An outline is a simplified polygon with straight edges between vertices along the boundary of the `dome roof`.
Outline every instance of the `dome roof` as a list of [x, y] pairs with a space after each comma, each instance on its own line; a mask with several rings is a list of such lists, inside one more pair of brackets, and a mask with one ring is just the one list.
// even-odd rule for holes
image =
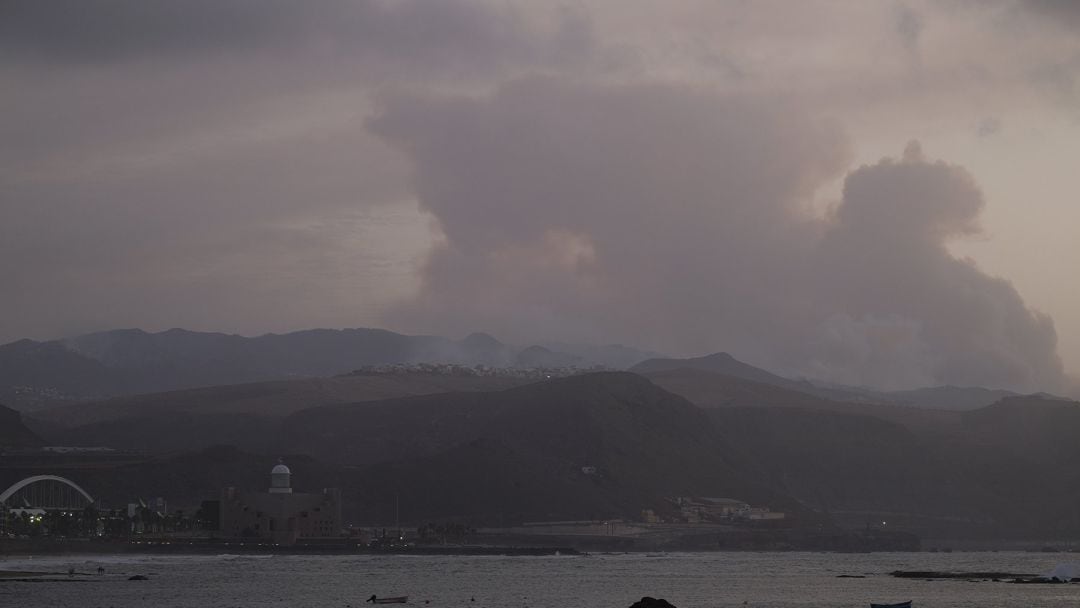
[[273, 467], [271, 474], [275, 475], [282, 474], [291, 475], [291, 470], [284, 464], [280, 463]]

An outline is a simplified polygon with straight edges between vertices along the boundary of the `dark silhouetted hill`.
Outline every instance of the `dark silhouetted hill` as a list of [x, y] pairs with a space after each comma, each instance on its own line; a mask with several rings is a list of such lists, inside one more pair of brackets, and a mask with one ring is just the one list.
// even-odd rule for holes
[[[904, 424], [870, 415], [814, 408], [720, 407], [708, 411], [731, 446], [750, 456], [788, 493], [810, 507], [822, 511], [849, 525], [885, 521], [936, 537], [1045, 537], [1080, 533], [1080, 513], [1076, 507], [1080, 494], [1080, 449], [1075, 438], [1080, 436], [1080, 404], [1055, 399], [1011, 398], [972, 412], [940, 412], [942, 425]], [[916, 414], [935, 412], [906, 407]]]
[[[136, 413], [69, 429], [70, 443], [138, 447], [152, 454], [150, 462], [123, 472], [143, 479], [156, 475], [190, 491], [222, 484], [230, 474], [241, 480], [224, 485], [265, 484], [265, 459], [290, 454], [308, 464], [312, 477], [342, 487], [355, 520], [389, 522], [396, 497], [404, 520], [456, 519], [480, 523], [514, 523], [531, 519], [636, 518], [641, 508], [662, 506], [663, 497], [685, 495], [733, 497], [799, 514], [813, 508], [850, 527], [887, 525], [935, 537], [1057, 538], [1080, 534], [1080, 404], [1042, 397], [1008, 398], [982, 409], [960, 412], [832, 401], [715, 373], [677, 370], [652, 374], [658, 381], [691, 382], [713, 401], [704, 409], [640, 376], [628, 373], [587, 374], [492, 391], [452, 392], [296, 409], [304, 397], [260, 394], [258, 385], [190, 407], [136, 408]], [[248, 479], [241, 471], [248, 455], [231, 460], [204, 446], [221, 442], [264, 455]], [[156, 478], [145, 483], [166, 493], [169, 486]], [[276, 403], [258, 415], [259, 402]], [[112, 483], [137, 488], [131, 479]], [[586, 474], [581, 467], [596, 467], [596, 475]], [[201, 466], [221, 468], [201, 474]]]
[[11, 447], [18, 448], [42, 446], [44, 442], [24, 424], [20, 412], [10, 409], [0, 404], [0, 448]]
[[101, 398], [129, 389], [124, 375], [100, 362], [74, 352], [58, 342], [37, 342], [30, 340], [22, 340], [0, 346], [0, 399], [15, 406], [32, 405], [40, 403], [55, 402], [79, 396], [83, 398]]
[[253, 414], [271, 417], [282, 417], [297, 411], [324, 405], [390, 399], [399, 397], [440, 393], [501, 390], [533, 381], [526, 378], [507, 376], [479, 376], [410, 373], [406, 374], [354, 374], [323, 378], [307, 378], [209, 387], [145, 394], [45, 408], [33, 412], [34, 419], [71, 427], [132, 417], [175, 412], [210, 414]]
[[[634, 516], [645, 506], [655, 506], [666, 497], [684, 495], [735, 496], [752, 502], [793, 505], [751, 472], [753, 466], [730, 448], [701, 409], [631, 373], [601, 373], [558, 379], [498, 392], [427, 396], [372, 403], [324, 407], [296, 413], [283, 424], [282, 451], [310, 454], [321, 460], [355, 466], [368, 466], [364, 485], [376, 487], [386, 501], [396, 492], [411, 492], [409, 500], [418, 505], [430, 484], [492, 514], [502, 505], [522, 505], [561, 487], [561, 491], [533, 505], [535, 517], [589, 513]], [[434, 505], [443, 499], [437, 493], [422, 504]], [[581, 467], [596, 467], [598, 475], [585, 475]]]

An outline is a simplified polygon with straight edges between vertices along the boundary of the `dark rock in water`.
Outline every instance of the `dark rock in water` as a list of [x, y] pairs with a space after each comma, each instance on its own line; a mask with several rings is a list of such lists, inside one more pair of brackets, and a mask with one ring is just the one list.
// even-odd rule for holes
[[663, 599], [658, 599], [646, 596], [631, 606], [630, 608], [676, 608], [672, 604]]
[[129, 576], [128, 580], [133, 581], [149, 580], [147, 576], [141, 575], [134, 575], [130, 577]]
[[1008, 579], [1029, 578], [1036, 577], [1036, 575], [1030, 574], [999, 572], [959, 572], [937, 571], [902, 571], [898, 570], [890, 573], [892, 577], [901, 578], [914, 578], [927, 580], [944, 579]]

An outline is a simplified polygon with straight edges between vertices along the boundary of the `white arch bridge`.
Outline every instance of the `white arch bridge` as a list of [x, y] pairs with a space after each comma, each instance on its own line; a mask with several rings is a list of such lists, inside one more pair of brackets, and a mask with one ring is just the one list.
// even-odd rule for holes
[[94, 503], [93, 498], [84, 490], [72, 481], [62, 477], [51, 475], [39, 475], [23, 479], [10, 486], [0, 494], [0, 503], [10, 508], [39, 508], [47, 510], [81, 510]]

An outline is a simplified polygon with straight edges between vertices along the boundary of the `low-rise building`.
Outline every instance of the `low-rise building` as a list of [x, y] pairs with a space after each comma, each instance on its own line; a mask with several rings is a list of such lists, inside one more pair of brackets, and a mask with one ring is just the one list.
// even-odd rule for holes
[[682, 518], [689, 523], [715, 522], [725, 520], [744, 519], [748, 517], [751, 511], [751, 506], [747, 503], [739, 500], [726, 498], [696, 497], [680, 497], [675, 500]]

